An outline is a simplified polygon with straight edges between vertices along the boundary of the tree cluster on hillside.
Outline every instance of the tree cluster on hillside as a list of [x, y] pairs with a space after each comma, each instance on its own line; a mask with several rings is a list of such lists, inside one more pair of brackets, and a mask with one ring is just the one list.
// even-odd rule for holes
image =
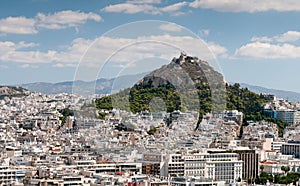
[[[123, 90], [116, 94], [98, 99], [95, 103], [96, 108], [102, 110], [110, 110], [115, 107], [135, 113], [147, 110], [150, 111], [149, 103], [153, 98], [158, 97], [162, 99], [165, 103], [167, 112], [172, 112], [176, 110], [184, 110], [189, 107], [186, 105], [198, 102], [194, 100], [185, 99], [185, 103], [181, 103], [179, 92], [170, 84], [163, 85], [155, 87], [149, 82], [144, 84], [136, 85], [130, 89]], [[283, 136], [283, 131], [287, 124], [279, 120], [264, 116], [262, 112], [262, 104], [267, 101], [263, 96], [250, 91], [246, 88], [240, 88], [239, 84], [232, 85], [226, 84], [226, 110], [238, 110], [244, 113], [244, 125], [247, 125], [247, 121], [251, 120], [254, 121], [266, 120], [277, 124], [279, 132], [279, 136]], [[199, 118], [198, 125], [204, 114], [210, 112], [212, 109], [212, 100], [210, 90], [207, 85], [197, 86], [199, 101]]]
[[72, 110], [68, 108], [65, 108], [58, 111], [62, 114], [62, 118], [61, 116], [60, 119], [62, 122], [60, 126], [58, 128], [60, 129], [65, 123], [68, 116], [74, 116], [74, 111], [72, 111]]
[[[198, 101], [185, 99], [188, 103], [181, 103], [180, 96], [178, 92], [170, 83], [156, 87], [152, 85], [151, 81], [148, 81], [147, 83], [136, 85], [130, 89], [126, 89], [116, 94], [101, 98], [97, 100], [95, 104], [98, 109], [110, 110], [114, 107], [123, 108], [134, 113], [146, 110], [150, 111], [149, 103], [153, 98], [158, 97], [164, 100], [166, 106], [167, 112], [172, 112], [176, 110], [181, 110], [189, 106], [183, 104], [187, 104]], [[242, 111], [245, 115], [245, 119], [258, 120], [262, 118], [261, 105], [267, 101], [261, 96], [246, 89], [241, 89], [238, 84], [231, 85], [227, 84], [226, 87], [227, 100], [226, 101], [226, 108], [229, 110], [237, 110]], [[197, 87], [200, 106], [199, 105], [200, 110], [199, 111], [200, 115], [210, 112], [212, 108], [212, 100], [210, 90], [207, 85], [198, 85]]]

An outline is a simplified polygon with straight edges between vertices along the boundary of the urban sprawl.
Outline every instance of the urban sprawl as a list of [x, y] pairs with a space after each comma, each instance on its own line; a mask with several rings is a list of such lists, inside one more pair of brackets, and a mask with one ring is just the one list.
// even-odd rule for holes
[[[248, 125], [243, 127], [243, 134], [239, 137], [243, 119], [243, 113], [236, 110], [226, 110], [217, 114], [206, 113], [203, 118], [198, 130], [194, 130], [198, 119], [197, 113], [174, 111], [172, 115], [172, 124], [167, 124], [166, 120], [170, 113], [162, 112], [151, 113], [146, 111], [135, 114], [116, 109], [107, 112], [104, 119], [99, 119], [93, 105], [93, 100], [100, 96], [86, 97], [70, 94], [45, 95], [40, 93], [31, 93], [26, 96], [20, 97], [5, 97], [0, 100], [0, 181], [1, 185], [108, 185], [120, 185], [124, 186], [137, 185], [183, 185], [198, 186], [213, 185], [217, 186], [228, 185], [244, 185], [253, 184], [262, 171], [274, 175], [285, 175], [289, 172], [300, 172], [300, 126], [300, 104], [292, 104], [286, 100], [277, 98], [273, 95], [265, 95], [270, 101], [262, 107], [264, 114], [283, 121], [290, 125], [283, 131], [283, 137], [279, 137], [278, 129], [276, 124], [264, 120], [256, 122], [248, 121]], [[74, 113], [70, 115], [63, 115], [63, 109]], [[273, 180], [266, 180], [268, 185]]]

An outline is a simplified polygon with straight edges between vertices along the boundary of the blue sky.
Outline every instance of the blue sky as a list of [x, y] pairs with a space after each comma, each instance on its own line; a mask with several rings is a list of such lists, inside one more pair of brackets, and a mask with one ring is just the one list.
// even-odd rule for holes
[[103, 1], [29, 0], [3, 0], [0, 7], [0, 84], [8, 85], [35, 82], [58, 82], [76, 79], [90, 80], [102, 77], [112, 77], [122, 74], [148, 71], [168, 62], [182, 51], [208, 61], [224, 74], [226, 80], [230, 82], [241, 82], [273, 88], [300, 92], [300, 72], [300, 2], [296, 0], [246, 0], [197, 0], [183, 1], [153, 0]]

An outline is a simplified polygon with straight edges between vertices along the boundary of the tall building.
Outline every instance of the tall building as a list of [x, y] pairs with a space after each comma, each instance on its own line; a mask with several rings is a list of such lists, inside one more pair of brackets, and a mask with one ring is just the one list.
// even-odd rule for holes
[[238, 155], [238, 159], [243, 161], [243, 165], [242, 178], [245, 180], [253, 180], [258, 176], [259, 168], [259, 154], [254, 150], [250, 150], [234, 150], [233, 152], [237, 153]]

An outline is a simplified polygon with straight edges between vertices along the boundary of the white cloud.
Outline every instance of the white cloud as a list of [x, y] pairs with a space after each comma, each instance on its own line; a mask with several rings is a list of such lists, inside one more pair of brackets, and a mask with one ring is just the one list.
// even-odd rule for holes
[[250, 43], [243, 46], [236, 50], [235, 55], [241, 57], [259, 58], [262, 59], [274, 59], [293, 58], [300, 58], [300, 47], [294, 45], [288, 44], [280, 44], [282, 45], [276, 44], [264, 43], [260, 42], [256, 42]]
[[176, 11], [178, 12], [170, 12], [170, 15], [173, 16], [177, 17], [178, 16], [182, 16], [188, 14], [186, 13], [190, 13], [190, 11], [188, 12], [180, 11]]
[[[56, 62], [61, 63], [66, 63], [65, 66], [67, 66], [70, 64], [77, 64], [80, 59], [84, 53], [87, 48], [88, 48], [92, 41], [91, 40], [87, 40], [80, 38], [75, 39], [65, 51], [58, 51], [50, 50], [43, 52], [42, 51], [30, 50], [28, 49], [38, 45], [34, 43], [27, 43], [23, 42], [15, 43], [10, 41], [0, 42], [0, 61], [7, 62], [16, 62], [28, 64], [41, 63], [52, 63]], [[23, 68], [27, 66], [24, 64]], [[22, 50], [25, 49], [27, 50]]]
[[59, 62], [60, 63], [56, 65], [60, 66], [63, 65], [65, 62], [65, 65], [70, 64], [78, 63], [81, 58], [92, 43], [94, 41], [92, 40], [88, 40], [81, 38], [78, 38], [74, 39], [66, 51], [57, 52], [55, 56], [56, 58], [55, 62]]
[[182, 30], [182, 27], [178, 25], [171, 23], [166, 23], [168, 24], [163, 24], [159, 26], [160, 29], [164, 31], [179, 32], [183, 31]]
[[162, 11], [167, 12], [174, 12], [180, 10], [180, 9], [188, 4], [187, 2], [183, 1], [184, 2], [180, 2], [167, 6], [162, 8]]
[[[214, 56], [221, 57], [227, 57], [227, 49], [224, 47], [217, 44], [211, 42], [205, 43], [199, 43], [196, 38], [188, 36], [174, 36], [166, 34], [167, 35], [146, 36], [135, 38], [137, 39], [119, 38], [101, 37], [95, 42], [84, 56], [83, 60], [88, 66], [92, 66], [96, 63], [101, 63], [107, 60], [106, 57], [113, 55], [111, 60], [115, 62], [122, 63], [126, 63], [137, 60], [145, 58], [154, 57], [161, 57], [167, 59], [171, 59], [175, 56], [177, 56], [182, 50], [193, 56], [197, 56], [204, 60], [213, 60]], [[121, 47], [126, 46], [125, 49]]]
[[22, 17], [6, 17], [8, 18], [0, 19], [0, 33], [4, 33], [19, 34], [35, 34], [38, 32], [35, 27], [35, 20], [33, 19]]
[[77, 64], [71, 63], [66, 63], [68, 64], [64, 63], [57, 63], [51, 66], [59, 68], [70, 67], [77, 67]]
[[275, 37], [278, 42], [292, 42], [300, 40], [300, 32], [296, 31], [289, 31], [279, 36], [277, 36]]
[[29, 49], [38, 45], [39, 44], [33, 43], [26, 43], [23, 41], [16, 43], [9, 41], [2, 41], [4, 42], [0, 42], [0, 60], [6, 62], [13, 62], [34, 63], [44, 63], [51, 62], [54, 56], [55, 51], [42, 52], [38, 51], [29, 50]]
[[254, 42], [258, 41], [259, 42], [271, 42], [274, 40], [271, 38], [266, 36], [260, 37], [255, 36], [251, 38], [251, 41]]
[[98, 22], [102, 20], [102, 19], [98, 14], [92, 13], [86, 13], [77, 11], [65, 10], [67, 11], [63, 11], [57, 12], [53, 14], [46, 15], [42, 13], [39, 13], [36, 15], [37, 25], [39, 27], [50, 29], [62, 29], [68, 27], [75, 27], [81, 24], [84, 24], [86, 21], [91, 20]]
[[213, 54], [217, 56], [217, 57], [226, 58], [228, 57], [228, 52], [227, 54], [228, 50], [226, 48], [220, 45], [213, 42], [207, 42], [207, 44], [210, 49], [213, 53]]
[[66, 66], [62, 63], [56, 63], [58, 64], [54, 64], [53, 67], [56, 67], [61, 68]]
[[[0, 61], [7, 62], [17, 62], [26, 64], [53, 63], [53, 67], [75, 67], [82, 58], [83, 66], [90, 67], [94, 67], [105, 62], [110, 57], [113, 62], [126, 64], [127, 63], [141, 59], [156, 57], [160, 57], [169, 60], [176, 56], [182, 51], [184, 51], [193, 56], [197, 56], [205, 61], [214, 60], [214, 55], [218, 57], [227, 57], [227, 48], [211, 42], [203, 43], [199, 43], [195, 37], [187, 36], [174, 36], [166, 34], [165, 35], [145, 36], [138, 37], [134, 39], [130, 38], [122, 38], [100, 37], [95, 40], [89, 40], [81, 38], [74, 39], [70, 46], [61, 51], [55, 51], [51, 50], [43, 52], [41, 51], [29, 50], [29, 47], [37, 45], [33, 43], [26, 43], [22, 42], [18, 43], [8, 42], [0, 42]], [[26, 48], [26, 50], [22, 50], [22, 48]]]
[[154, 14], [159, 14], [161, 13], [159, 9], [151, 5], [145, 4], [136, 4], [126, 3], [122, 3], [120, 4], [110, 5], [106, 7], [105, 7], [101, 10], [107, 12], [122, 13], [133, 14], [140, 13], [142, 12], [147, 14], [151, 14], [156, 15]]
[[249, 13], [258, 12], [262, 12], [272, 10], [283, 12], [284, 11], [300, 11], [300, 1], [294, 0], [284, 0], [286, 1], [278, 0], [235, 0], [231, 1], [227, 0], [196, 0], [192, 2], [191, 1], [190, 6], [194, 8], [202, 8], [213, 9], [218, 11], [227, 12], [251, 12]]
[[23, 68], [38, 68], [38, 66], [37, 65], [23, 64], [18, 67]]
[[251, 38], [251, 41], [268, 42], [282, 42], [280, 43], [288, 42], [292, 42], [299, 41], [300, 39], [300, 32], [296, 31], [288, 31], [284, 33], [283, 34], [271, 37], [264, 36], [262, 37], [256, 37], [256, 36]]
[[287, 31], [285, 33], [270, 37], [268, 36], [257, 37], [257, 36], [251, 38], [251, 43], [246, 44], [236, 50], [235, 55], [235, 56], [242, 57], [247, 57], [265, 59], [287, 59], [300, 58], [300, 47], [289, 42], [295, 42], [300, 40], [300, 32], [296, 31]]
[[12, 62], [31, 63], [49, 63], [55, 60], [56, 51], [52, 51], [50, 50], [46, 52], [34, 51], [13, 51], [9, 52], [4, 55], [0, 56], [0, 60], [3, 61], [8, 62]]
[[31, 42], [29, 43], [25, 43], [24, 41], [20, 41], [20, 42], [15, 45], [15, 46], [17, 49], [22, 48], [26, 48], [38, 46], [38, 44], [36, 43]]
[[26, 48], [28, 48], [33, 47], [38, 45], [35, 43], [25, 43], [24, 41], [18, 42], [20, 43], [16, 43], [9, 41], [5, 41], [1, 42], [0, 40], [0, 56], [6, 53], [15, 51], [19, 49]]
[[77, 27], [82, 24], [83, 24], [89, 20], [92, 20], [97, 22], [102, 21], [102, 18], [97, 14], [91, 12], [87, 13], [76, 11], [66, 10], [46, 15], [42, 13], [38, 13], [34, 18], [16, 17], [8, 17], [0, 20], [0, 33], [19, 34], [34, 34], [38, 33], [38, 28], [55, 29], [63, 29], [69, 27]]
[[28, 64], [23, 64], [18, 67], [25, 68], [29, 68], [30, 65]]
[[157, 4], [161, 3], [161, 0], [141, 0], [143, 1], [139, 0], [128, 0], [127, 3], [138, 4]]
[[[163, 7], [157, 7], [150, 4], [149, 1], [143, 2], [145, 1], [140, 1], [140, 3], [136, 3], [136, 1], [132, 2], [133, 1], [129, 1], [125, 3], [116, 4], [107, 6], [102, 9], [102, 11], [108, 12], [121, 13], [133, 14], [140, 13], [152, 14], [153, 15], [161, 14], [164, 12], [169, 13], [172, 15], [178, 16], [186, 13], [179, 11], [183, 7], [188, 5], [188, 3], [184, 1], [173, 4]], [[154, 2], [152, 1], [150, 0], [150, 2]]]

